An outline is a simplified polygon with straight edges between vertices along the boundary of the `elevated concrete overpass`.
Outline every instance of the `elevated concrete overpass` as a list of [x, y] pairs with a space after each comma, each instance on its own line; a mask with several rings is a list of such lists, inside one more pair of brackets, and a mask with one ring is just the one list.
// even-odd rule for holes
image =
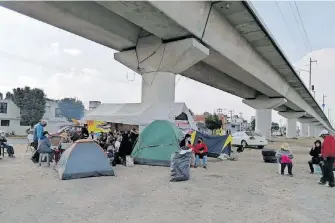
[[273, 109], [288, 120], [287, 137], [294, 137], [298, 119], [302, 124], [303, 135], [315, 135], [322, 127], [335, 132], [324, 113], [295, 71], [278, 45], [249, 2], [241, 1], [164, 2], [160, 1], [138, 2], [103, 2], [0, 2], [0, 5], [96, 42], [118, 51], [115, 55], [115, 59], [142, 75], [142, 103], [169, 102], [174, 101], [174, 82], [175, 74], [179, 74], [243, 98], [243, 102], [256, 109], [256, 129], [265, 135], [269, 134], [271, 126], [271, 110]]

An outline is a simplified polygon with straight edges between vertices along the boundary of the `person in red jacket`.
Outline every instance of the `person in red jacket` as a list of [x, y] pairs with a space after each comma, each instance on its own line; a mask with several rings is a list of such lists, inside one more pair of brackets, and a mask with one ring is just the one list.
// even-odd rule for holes
[[199, 137], [196, 145], [195, 146], [195, 166], [193, 167], [197, 168], [199, 161], [199, 159], [202, 159], [202, 164], [203, 168], [207, 169], [207, 159], [208, 149], [206, 144], [204, 143], [202, 138], [200, 137]]
[[323, 141], [321, 149], [321, 157], [322, 155], [324, 164], [323, 171], [323, 175], [319, 182], [318, 183], [323, 185], [327, 183], [328, 182], [329, 187], [333, 187], [335, 186], [334, 181], [333, 167], [335, 159], [335, 140], [333, 136], [331, 136], [327, 130], [322, 130], [319, 136], [323, 138]]

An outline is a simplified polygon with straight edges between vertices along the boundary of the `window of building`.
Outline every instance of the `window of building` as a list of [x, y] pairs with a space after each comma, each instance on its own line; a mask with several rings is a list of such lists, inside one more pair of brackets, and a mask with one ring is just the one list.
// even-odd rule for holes
[[175, 120], [188, 120], [188, 119], [187, 115], [183, 112], [181, 114], [176, 117], [175, 116]]
[[58, 118], [62, 117], [61, 112], [59, 108], [55, 108], [55, 117]]
[[24, 121], [20, 120], [20, 126], [29, 126], [30, 125], [28, 121]]
[[7, 103], [3, 102], [1, 102], [0, 105], [0, 113], [5, 113], [6, 115], [7, 111]]
[[1, 120], [1, 126], [9, 126], [10, 124], [10, 120]]

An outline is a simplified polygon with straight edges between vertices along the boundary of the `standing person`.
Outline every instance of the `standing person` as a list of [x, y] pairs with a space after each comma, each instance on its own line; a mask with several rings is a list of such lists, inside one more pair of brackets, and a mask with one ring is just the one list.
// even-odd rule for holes
[[334, 181], [333, 167], [335, 159], [335, 140], [333, 136], [331, 136], [327, 130], [322, 130], [319, 137], [323, 138], [323, 142], [321, 148], [321, 155], [323, 158], [324, 165], [323, 166], [323, 175], [318, 183], [323, 185], [327, 183], [328, 181], [328, 185], [329, 187], [333, 187], [335, 186]]
[[194, 167], [197, 168], [199, 161], [199, 159], [202, 159], [202, 164], [203, 168], [207, 169], [207, 158], [208, 148], [206, 144], [204, 143], [202, 138], [200, 137], [199, 137], [195, 146], [195, 162]]
[[312, 159], [309, 161], [308, 162], [311, 172], [312, 175], [314, 173], [314, 169], [313, 164], [317, 164], [320, 165], [321, 171], [323, 167], [320, 164], [322, 158], [321, 157], [321, 142], [320, 140], [316, 140], [313, 147], [310, 151], [310, 156], [312, 156]]
[[288, 172], [289, 176], [293, 177], [293, 175], [292, 171], [293, 167], [292, 160], [294, 156], [293, 155], [289, 148], [289, 144], [288, 143], [284, 143], [281, 147], [276, 153], [276, 157], [278, 160], [278, 162], [281, 166], [281, 175], [284, 175], [285, 169], [287, 165], [288, 169]]
[[43, 134], [44, 130], [44, 126], [45, 128], [47, 125], [47, 121], [45, 120], [43, 120], [34, 126], [33, 139], [33, 146], [35, 149], [36, 150], [32, 156], [31, 159], [34, 163], [37, 163], [39, 160], [39, 152], [37, 150], [39, 141], [45, 138], [45, 135]]
[[44, 138], [45, 136], [43, 134], [44, 130], [45, 129], [43, 128], [47, 126], [47, 122], [46, 120], [42, 120], [42, 121], [35, 125], [34, 127], [33, 140], [34, 144], [34, 148], [37, 150], [38, 145], [38, 141]]
[[89, 136], [89, 132], [87, 127], [87, 123], [86, 125], [85, 123], [81, 130], [81, 139], [87, 139]]
[[180, 144], [180, 148], [184, 147], [185, 145], [186, 147], [187, 142], [190, 141], [191, 141], [191, 135], [187, 133], [188, 134], [185, 134], [184, 138], [181, 140]]

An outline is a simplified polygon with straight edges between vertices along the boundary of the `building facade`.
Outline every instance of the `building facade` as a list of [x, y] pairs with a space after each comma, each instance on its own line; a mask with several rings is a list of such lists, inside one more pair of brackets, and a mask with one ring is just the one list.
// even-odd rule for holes
[[[26, 135], [26, 130], [31, 127], [23, 124], [20, 119], [20, 109], [12, 100], [4, 99], [0, 101], [0, 130], [9, 133], [13, 133], [16, 135]], [[46, 104], [45, 113], [43, 119], [47, 120], [48, 122], [47, 128], [45, 129], [51, 133], [57, 131], [61, 125], [64, 125], [68, 123], [65, 118], [61, 116], [57, 101], [51, 100], [47, 100]]]

